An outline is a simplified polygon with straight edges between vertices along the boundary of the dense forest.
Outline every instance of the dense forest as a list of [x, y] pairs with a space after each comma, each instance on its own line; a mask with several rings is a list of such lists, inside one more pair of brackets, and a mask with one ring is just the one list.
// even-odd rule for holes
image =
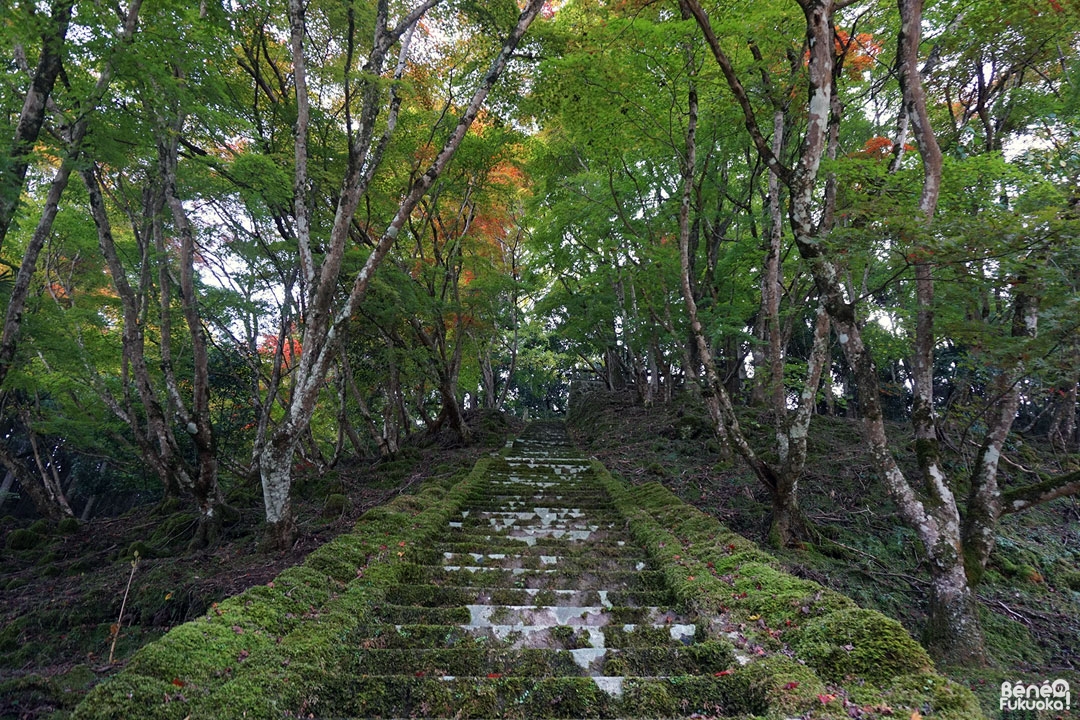
[[[5, 314], [0, 344], [1, 501], [7, 553], [35, 545], [34, 527], [80, 527], [147, 505], [185, 506], [198, 517], [190, 548], [213, 549], [235, 517], [258, 505], [266, 553], [286, 553], [298, 538], [296, 479], [359, 461], [393, 464], [411, 443], [437, 437], [444, 446], [476, 446], [477, 419], [487, 410], [535, 417], [566, 412], [569, 385], [616, 392], [642, 407], [704, 406], [717, 453], [750, 472], [769, 503], [764, 539], [779, 548], [798, 548], [820, 536], [799, 503], [817, 417], [858, 420], [858, 457], [921, 548], [929, 614], [924, 638], [936, 659], [975, 666], [987, 661], [976, 596], [1005, 518], [1079, 492], [1080, 265], [1080, 3], [1071, 0], [757, 0], [498, 0], [227, 1], [6, 1], [0, 35], [0, 295]], [[1036, 465], [1021, 452], [1032, 441], [1046, 449]]]

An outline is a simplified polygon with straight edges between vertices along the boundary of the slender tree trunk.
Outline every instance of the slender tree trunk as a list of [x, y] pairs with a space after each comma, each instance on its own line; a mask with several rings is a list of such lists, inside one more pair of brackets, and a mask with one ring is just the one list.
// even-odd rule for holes
[[806, 533], [805, 523], [798, 505], [798, 483], [805, 468], [809, 427], [816, 402], [816, 397], [827, 355], [831, 323], [823, 304], [818, 306], [815, 322], [812, 348], [807, 363], [807, 377], [795, 411], [777, 418], [776, 438], [781, 466], [776, 474], [776, 489], [772, 496], [772, 516], [770, 536], [775, 545], [790, 546]]
[[[129, 382], [134, 385], [140, 408], [123, 407], [113, 401], [109, 403], [114, 413], [131, 427], [137, 436], [146, 438], [143, 448], [144, 459], [157, 473], [163, 484], [164, 494], [168, 497], [179, 496], [181, 489], [191, 488], [191, 483], [183, 469], [180, 453], [167, 414], [156, 393], [146, 359], [143, 311], [150, 294], [151, 279], [148, 241], [144, 232], [140, 233], [142, 258], [139, 275], [139, 290], [129, 284], [127, 271], [116, 248], [111, 225], [98, 179], [93, 168], [86, 168], [81, 173], [88, 192], [91, 212], [98, 232], [99, 245], [105, 258], [121, 304], [123, 321], [122, 350], [125, 367], [125, 394]], [[164, 203], [159, 193], [152, 193], [144, 213], [151, 218], [159, 215]]]
[[15, 479], [15, 474], [9, 470], [5, 470], [3, 481], [0, 484], [0, 509], [4, 505], [11, 494], [11, 489]]
[[[768, 237], [769, 241], [762, 284], [762, 295], [761, 312], [766, 330], [767, 354], [766, 395], [770, 401], [775, 423], [778, 428], [784, 423], [787, 413], [786, 393], [784, 385], [784, 362], [779, 310], [783, 278], [780, 263], [782, 249], [783, 223], [779, 176], [770, 169], [768, 177], [769, 211], [770, 224]], [[784, 112], [779, 110], [774, 112], [772, 150], [779, 157], [783, 146], [784, 124]]]
[[36, 511], [40, 517], [50, 520], [57, 520], [64, 515], [60, 505], [52, 498], [41, 481], [41, 477], [30, 471], [26, 464], [12, 453], [7, 443], [0, 443], [0, 462], [8, 473], [14, 476], [19, 483], [20, 488], [30, 499]]
[[[183, 114], [172, 122], [157, 129], [165, 132], [158, 142], [161, 179], [166, 202], [180, 237], [180, 302], [192, 350], [191, 400], [189, 405], [181, 395], [171, 362], [163, 356], [165, 380], [181, 421], [196, 450], [196, 465], [191, 487], [199, 517], [199, 527], [193, 540], [193, 547], [204, 547], [212, 543], [219, 535], [221, 519], [217, 510], [224, 501], [218, 483], [218, 456], [210, 412], [210, 392], [209, 359], [206, 334], [202, 322], [195, 282], [195, 233], [176, 191], [176, 179], [178, 159], [178, 143], [184, 120]], [[168, 281], [161, 284], [163, 323], [169, 313], [172, 300]], [[158, 260], [167, 276], [168, 255], [159, 255]], [[168, 345], [168, 338], [162, 336], [163, 351]]]
[[1059, 450], [1066, 452], [1072, 447], [1075, 441], [1077, 408], [1078, 404], [1078, 382], [1074, 381], [1064, 388], [1057, 388], [1059, 396], [1054, 399], [1055, 406], [1051, 426], [1048, 432], [1048, 436], [1052, 445]]
[[[914, 399], [912, 412], [917, 458], [924, 482], [934, 500], [932, 512], [940, 518], [937, 542], [926, 545], [930, 561], [932, 587], [926, 636], [928, 647], [940, 658], [965, 664], [985, 662], [984, 642], [974, 598], [965, 569], [959, 510], [941, 462], [936, 427], [933, 388], [934, 347], [936, 339], [934, 326], [932, 266], [924, 249], [915, 248], [916, 331], [912, 379]], [[921, 31], [923, 0], [898, 0], [901, 22], [898, 40], [897, 66], [903, 97], [903, 112], [907, 115], [923, 161], [924, 177], [919, 209], [925, 224], [930, 225], [936, 212], [942, 175], [942, 155], [929, 120], [922, 80], [917, 65]], [[996, 488], [996, 456], [991, 484]], [[1005, 429], [1006, 435], [1016, 413], [1014, 409]]]
[[[1013, 372], [999, 380], [997, 390], [998, 400], [987, 419], [988, 430], [976, 459], [963, 526], [963, 546], [965, 567], [970, 584], [974, 586], [980, 582], [995, 543], [996, 531], [1003, 509], [1001, 493], [997, 480], [999, 463], [1005, 442], [1012, 428], [1020, 406], [1021, 395], [1018, 381], [1025, 371], [1023, 362], [1018, 362]], [[1013, 338], [1034, 338], [1037, 332], [1038, 316], [1038, 304], [1035, 298], [1023, 290], [1021, 282], [1014, 291], [1012, 334]]]
[[15, 215], [30, 162], [30, 157], [44, 123], [46, 106], [62, 67], [63, 50], [75, 0], [55, 0], [51, 5], [51, 18], [45, 22], [40, 55], [23, 103], [8, 156], [0, 159], [0, 219], [0, 248], [2, 246]]
[[23, 420], [34, 459], [40, 477], [41, 485], [50, 504], [58, 509], [60, 516], [73, 517], [73, 512], [64, 493], [50, 458], [43, 458], [38, 446], [36, 435], [32, 429], [30, 416], [27, 411], [23, 416]]

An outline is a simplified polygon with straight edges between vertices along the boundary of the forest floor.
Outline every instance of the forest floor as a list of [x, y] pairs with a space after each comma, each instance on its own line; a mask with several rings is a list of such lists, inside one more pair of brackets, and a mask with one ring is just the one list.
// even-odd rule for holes
[[[0, 518], [0, 719], [64, 718], [92, 685], [118, 670], [137, 649], [178, 624], [203, 614], [216, 602], [267, 581], [323, 543], [350, 529], [363, 511], [418, 486], [425, 478], [452, 474], [471, 465], [522, 426], [512, 419], [489, 414], [474, 418], [479, 443], [465, 449], [438, 437], [407, 447], [394, 462], [356, 463], [322, 475], [310, 470], [298, 476], [295, 497], [301, 537], [289, 553], [267, 553], [262, 548], [260, 500], [256, 480], [228, 489], [228, 498], [240, 515], [213, 547], [190, 552], [186, 546], [195, 528], [191, 513], [178, 506], [139, 507], [120, 517], [97, 519], [68, 534], [38, 524], [33, 546], [15, 550], [8, 541], [13, 532], [34, 528], [27, 519]], [[821, 582], [901, 621], [918, 638], [925, 620], [926, 571], [914, 534], [900, 523], [868, 463], [856, 422], [846, 418], [815, 417], [811, 426], [808, 468], [800, 486], [800, 501], [807, 517], [820, 534], [796, 551], [770, 548], [794, 574]], [[1067, 498], [1004, 520], [987, 578], [978, 589], [992, 665], [984, 669], [944, 668], [945, 673], [971, 687], [994, 718], [1002, 680], [1036, 683], [1061, 677], [1080, 686], [1080, 499]], [[576, 444], [629, 482], [658, 481], [751, 540], [763, 543], [767, 531], [768, 497], [739, 460], [723, 457], [702, 406], [686, 399], [646, 409], [612, 395], [593, 395], [582, 412], [572, 411], [569, 425]], [[1051, 473], [1076, 468], [1078, 456], [1061, 456], [1025, 438], [1006, 448], [1005, 482], [1018, 482], [1016, 465]], [[135, 548], [142, 553], [119, 630], [113, 665], [107, 661]], [[770, 432], [766, 418], [747, 411], [741, 421], [767, 457]], [[891, 427], [902, 463], [911, 440], [906, 426]], [[958, 479], [968, 458], [954, 456], [948, 461]]]
[[[0, 686], [0, 720], [63, 719], [93, 685], [122, 668], [133, 652], [175, 626], [204, 614], [215, 603], [255, 585], [266, 583], [287, 567], [301, 563], [308, 553], [340, 534], [349, 531], [363, 512], [419, 485], [425, 480], [471, 468], [478, 458], [521, 429], [522, 423], [498, 414], [473, 415], [472, 426], [479, 442], [464, 448], [444, 435], [430, 438], [415, 437], [392, 462], [360, 462], [341, 465], [327, 474], [305, 469], [295, 479], [293, 502], [301, 535], [288, 553], [265, 551], [261, 507], [257, 480], [226, 488], [227, 501], [238, 511], [214, 546], [192, 551], [187, 546], [197, 526], [189, 508], [177, 503], [138, 507], [118, 517], [93, 519], [68, 535], [48, 525], [6, 515], [0, 521]], [[33, 547], [11, 547], [8, 538], [17, 531], [34, 531]], [[132, 582], [110, 665], [110, 650], [129, 576]], [[136, 572], [131, 574], [134, 549], [141, 555]]]

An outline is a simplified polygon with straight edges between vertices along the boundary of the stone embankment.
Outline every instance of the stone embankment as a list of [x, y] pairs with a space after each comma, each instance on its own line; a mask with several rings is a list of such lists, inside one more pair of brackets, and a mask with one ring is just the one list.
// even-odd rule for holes
[[444, 486], [433, 484], [364, 515], [353, 532], [329, 544], [272, 582], [218, 605], [206, 618], [181, 626], [135, 655], [123, 672], [93, 691], [75, 713], [76, 718], [564, 718], [981, 718], [972, 695], [936, 674], [924, 650], [896, 623], [829, 590], [782, 572], [774, 559], [655, 484], [630, 488], [570, 448], [560, 423], [535, 423], [510, 446], [478, 464], [469, 476]]

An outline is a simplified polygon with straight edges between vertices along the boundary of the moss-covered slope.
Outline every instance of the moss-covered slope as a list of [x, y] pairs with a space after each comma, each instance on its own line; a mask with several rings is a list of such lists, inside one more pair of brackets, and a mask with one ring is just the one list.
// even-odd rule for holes
[[614, 478], [597, 462], [576, 458], [559, 424], [534, 424], [512, 448], [483, 461], [456, 483], [434, 483], [364, 515], [353, 532], [325, 545], [302, 565], [211, 609], [206, 617], [179, 627], [137, 653], [123, 672], [93, 690], [73, 715], [77, 718], [206, 718], [353, 717], [838, 718], [923, 717], [981, 718], [972, 694], [936, 675], [927, 654], [898, 624], [820, 586], [784, 573], [773, 558], [655, 484], [631, 488]]

